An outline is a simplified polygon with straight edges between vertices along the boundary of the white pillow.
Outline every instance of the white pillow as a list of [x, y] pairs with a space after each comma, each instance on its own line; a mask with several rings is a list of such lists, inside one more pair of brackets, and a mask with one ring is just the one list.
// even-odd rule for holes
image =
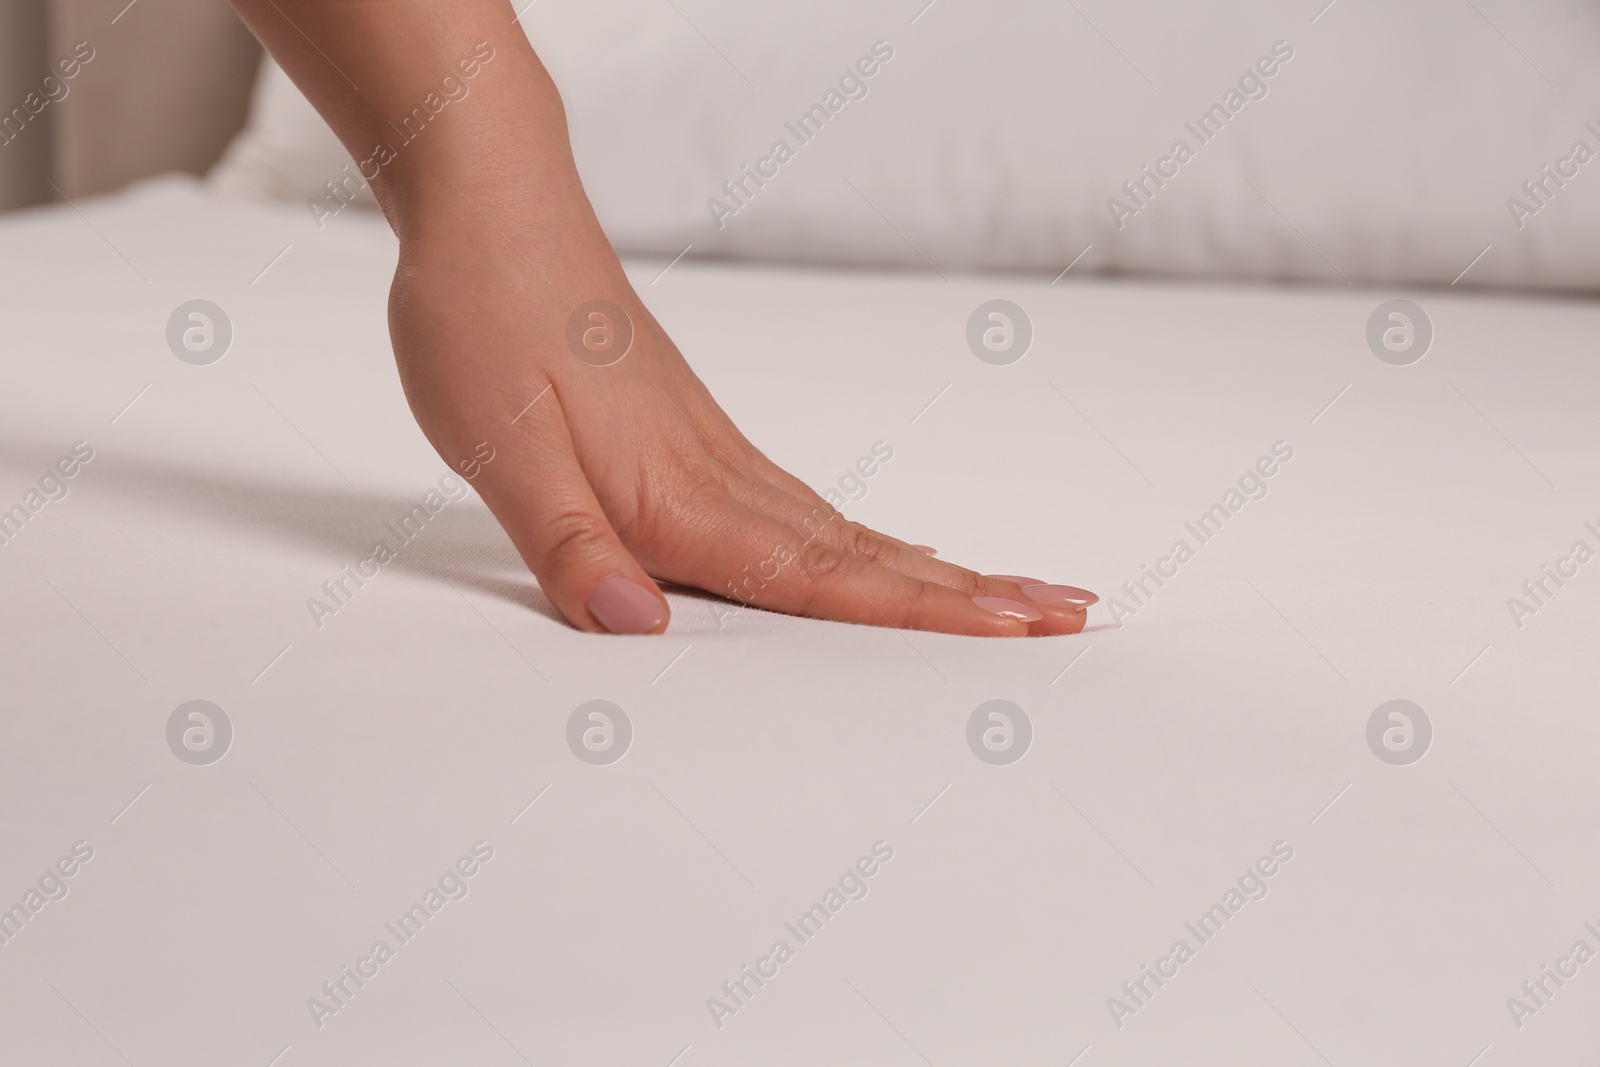
[[[732, 0], [614, 0], [608, 4], [531, 3], [521, 21], [563, 92], [581, 173], [606, 230], [622, 253], [714, 255], [904, 265], [944, 273], [963, 268], [1150, 272], [1354, 282], [1461, 284], [1593, 288], [1600, 283], [1600, 168], [1572, 155], [1577, 141], [1600, 153], [1600, 93], [1600, 23], [1592, 9], [1554, 0], [1507, 4], [1422, 0], [1402, 5], [1284, 5], [1267, 0], [1142, 3], [936, 0], [920, 12], [902, 0], [822, 0], [799, 10]], [[316, 201], [349, 160], [279, 70], [265, 67], [250, 124], [213, 176], [219, 189]], [[818, 106], [820, 133], [796, 125]], [[1558, 186], [1541, 168], [1565, 169]]]

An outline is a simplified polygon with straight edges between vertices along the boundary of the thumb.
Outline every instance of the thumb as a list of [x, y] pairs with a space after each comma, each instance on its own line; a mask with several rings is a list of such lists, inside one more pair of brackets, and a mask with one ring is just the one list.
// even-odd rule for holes
[[573, 441], [553, 388], [536, 411], [529, 411], [506, 442], [499, 462], [486, 466], [480, 491], [549, 599], [567, 620], [581, 630], [619, 634], [663, 633], [671, 614], [663, 594], [621, 541], [608, 520], [576, 456]]

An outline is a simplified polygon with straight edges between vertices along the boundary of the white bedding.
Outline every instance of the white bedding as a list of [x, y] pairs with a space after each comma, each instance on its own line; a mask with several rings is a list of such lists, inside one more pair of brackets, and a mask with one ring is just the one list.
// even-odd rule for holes
[[[305, 603], [445, 473], [407, 415], [387, 349], [383, 308], [394, 243], [376, 218], [347, 214], [317, 233], [299, 207], [214, 202], [186, 183], [160, 182], [119, 198], [13, 216], [1, 224], [0, 510], [20, 502], [80, 440], [94, 453], [1, 549], [0, 907], [10, 907], [80, 840], [94, 853], [0, 950], [0, 1030], [8, 1063], [55, 1064], [639, 1063], [644, 1064], [1459, 1064], [1588, 1064], [1597, 1053], [1600, 962], [1586, 963], [1518, 1026], [1506, 1000], [1600, 929], [1600, 734], [1593, 709], [1600, 564], [1589, 562], [1518, 626], [1506, 602], [1600, 526], [1594, 304], [1416, 293], [941, 277], [636, 263], [639, 289], [741, 426], [776, 459], [820, 487], [837, 484], [878, 441], [893, 449], [849, 513], [968, 565], [1085, 585], [1107, 596], [1078, 638], [992, 642], [789, 619], [676, 593], [670, 633], [649, 639], [584, 636], [557, 622], [481, 502], [453, 500], [319, 631]], [[463, 855], [467, 886], [318, 1026], [308, 1003]], [[1397, 295], [1419, 302], [1435, 331], [1427, 357], [1401, 368], [1376, 359], [1363, 336], [1372, 310]], [[1033, 321], [1032, 350], [1010, 367], [979, 362], [964, 340], [972, 309], [994, 297], [1015, 301]], [[164, 335], [173, 308], [202, 297], [232, 320], [232, 350], [209, 367], [174, 359]], [[1367, 747], [1368, 718], [1397, 697], [1424, 708], [1435, 736], [1420, 763], [1390, 766]], [[632, 749], [610, 766], [581, 763], [565, 740], [574, 708], [613, 700], [632, 721]], [[1008, 767], [981, 762], [965, 739], [974, 708], [1011, 700], [1032, 720], [1032, 749]], [[195, 698], [221, 706], [234, 734], [220, 762], [190, 766], [167, 746], [172, 712]], [[807, 945], [785, 929], [880, 840], [894, 855]], [[1185, 930], [1279, 842], [1294, 853], [1209, 944]], [[1207, 543], [1186, 529], [1280, 443], [1293, 452]], [[781, 938], [796, 952], [720, 1029], [706, 1003]], [[1130, 1016], [1107, 1005], [1181, 939], [1196, 952]], [[1119, 591], [1182, 539], [1195, 551], [1141, 607]]]
[[[607, 3], [516, 4], [527, 33], [561, 89], [584, 184], [614, 245], [633, 253], [924, 266], [1091, 273], [1135, 271], [1210, 277], [1531, 288], [1600, 289], [1600, 186], [1589, 163], [1600, 157], [1600, 10], [1565, 0], [1411, 0], [1407, 4], [1280, 3], [1275, 0], [1074, 0], [988, 0], [983, 4], [893, 0], [812, 0], [801, 13], [750, 0], [613, 0]], [[335, 210], [363, 184], [355, 163], [290, 82], [269, 62], [263, 66], [250, 125], [215, 172], [218, 187], [242, 196], [293, 198], [310, 215]], [[492, 61], [474, 79], [446, 79], [449, 70], [416, 71], [418, 136], [476, 106], [475, 87], [500, 76]], [[385, 142], [404, 153], [410, 126]]]

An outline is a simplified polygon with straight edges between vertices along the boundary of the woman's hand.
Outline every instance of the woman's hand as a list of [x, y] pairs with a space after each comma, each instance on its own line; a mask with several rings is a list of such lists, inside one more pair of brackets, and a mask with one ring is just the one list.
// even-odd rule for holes
[[[1076, 633], [1094, 594], [1022, 578], [977, 575], [845, 519], [814, 492], [768, 460], [736, 429], [632, 290], [591, 209], [571, 158], [559, 96], [503, 0], [461, 0], [445, 5], [376, 5], [354, 0], [236, 0], [234, 4], [359, 160], [386, 158], [368, 179], [401, 243], [390, 307], [391, 333], [405, 394], [424, 433], [454, 471], [465, 461], [477, 488], [556, 607], [579, 629], [620, 633], [661, 633], [670, 611], [654, 579], [695, 587], [756, 607], [835, 620], [985, 636]], [[465, 86], [464, 57], [477, 57], [470, 84], [416, 137], [396, 146], [394, 121], [448, 77]], [[495, 459], [473, 468], [486, 443]]]
[[[466, 201], [464, 190], [436, 208], [447, 215], [425, 240], [404, 246], [391, 300], [391, 328], [402, 379], [417, 422], [453, 468], [487, 442], [494, 455], [473, 481], [556, 607], [578, 628], [617, 633], [659, 633], [668, 623], [668, 606], [652, 578], [701, 589], [758, 607], [827, 619], [986, 636], [1075, 633], [1093, 595], [1062, 587], [1023, 588], [1014, 580], [980, 576], [846, 519], [804, 484], [772, 463], [732, 424], [634, 293], [606, 245], [548, 268], [549, 282]], [[578, 331], [568, 329], [574, 312], [606, 302], [580, 318]]]

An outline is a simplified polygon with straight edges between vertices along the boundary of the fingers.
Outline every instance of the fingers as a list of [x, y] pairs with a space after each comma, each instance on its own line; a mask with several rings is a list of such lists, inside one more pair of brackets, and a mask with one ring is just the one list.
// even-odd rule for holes
[[789, 525], [805, 540], [826, 544], [865, 562], [884, 567], [919, 581], [935, 583], [977, 599], [980, 605], [1030, 622], [1030, 633], [1037, 636], [1076, 633], [1083, 629], [1086, 606], [1098, 599], [1094, 594], [1073, 587], [1048, 585], [1032, 578], [981, 574], [938, 559], [916, 547], [846, 519], [820, 500], [815, 506], [779, 493], [764, 501], [761, 509]]
[[620, 634], [660, 633], [665, 630], [670, 615], [667, 603], [657, 586], [622, 543], [600, 505], [577, 458], [554, 390], [541, 403], [550, 406], [538, 419], [522, 419], [516, 436], [507, 442], [503, 459], [485, 468], [480, 491], [555, 607], [575, 626], [582, 630]]
[[724, 514], [704, 517], [707, 527], [720, 531], [719, 536], [701, 540], [701, 556], [682, 572], [662, 576], [712, 591], [738, 602], [775, 611], [837, 621], [978, 636], [1026, 636], [1045, 615], [1034, 607], [1002, 597], [975, 596], [942, 584], [912, 577], [866, 560], [848, 550], [816, 537], [808, 540], [787, 525], [728, 499], [720, 507]]
[[[987, 595], [1017, 601], [1041, 612], [1045, 617], [1031, 628], [1034, 634], [1077, 633], [1083, 628], [1086, 608], [1099, 600], [1096, 594], [1074, 586], [1054, 585], [1035, 578], [1011, 575], [985, 575], [935, 559], [937, 551], [930, 546], [908, 543], [847, 520], [812, 489], [752, 448], [754, 461], [764, 480], [776, 491], [755, 506], [813, 536], [818, 528], [831, 542], [866, 559], [919, 579], [937, 582], [973, 595]], [[828, 515], [834, 520], [821, 525]]]
[[[1029, 632], [1036, 635], [1077, 633], [1085, 623], [1084, 608], [1097, 597], [1072, 587], [1051, 587], [1032, 579], [994, 579], [934, 558], [933, 549], [904, 542], [850, 521], [810, 487], [774, 463], [750, 443], [723, 416], [716, 420], [722, 436], [734, 442], [737, 456], [721, 455], [714, 465], [729, 475], [718, 479], [737, 504], [782, 523], [805, 544], [821, 542], [871, 564], [890, 569], [918, 581], [942, 585], [974, 599], [979, 606], [1029, 624]], [[654, 572], [666, 576], [655, 559], [650, 560]], [[739, 520], [719, 523], [720, 529], [739, 525]], [[703, 443], [710, 444], [704, 431], [698, 431]], [[768, 559], [768, 550], [755, 558]], [[726, 589], [711, 590], [731, 596]]]

